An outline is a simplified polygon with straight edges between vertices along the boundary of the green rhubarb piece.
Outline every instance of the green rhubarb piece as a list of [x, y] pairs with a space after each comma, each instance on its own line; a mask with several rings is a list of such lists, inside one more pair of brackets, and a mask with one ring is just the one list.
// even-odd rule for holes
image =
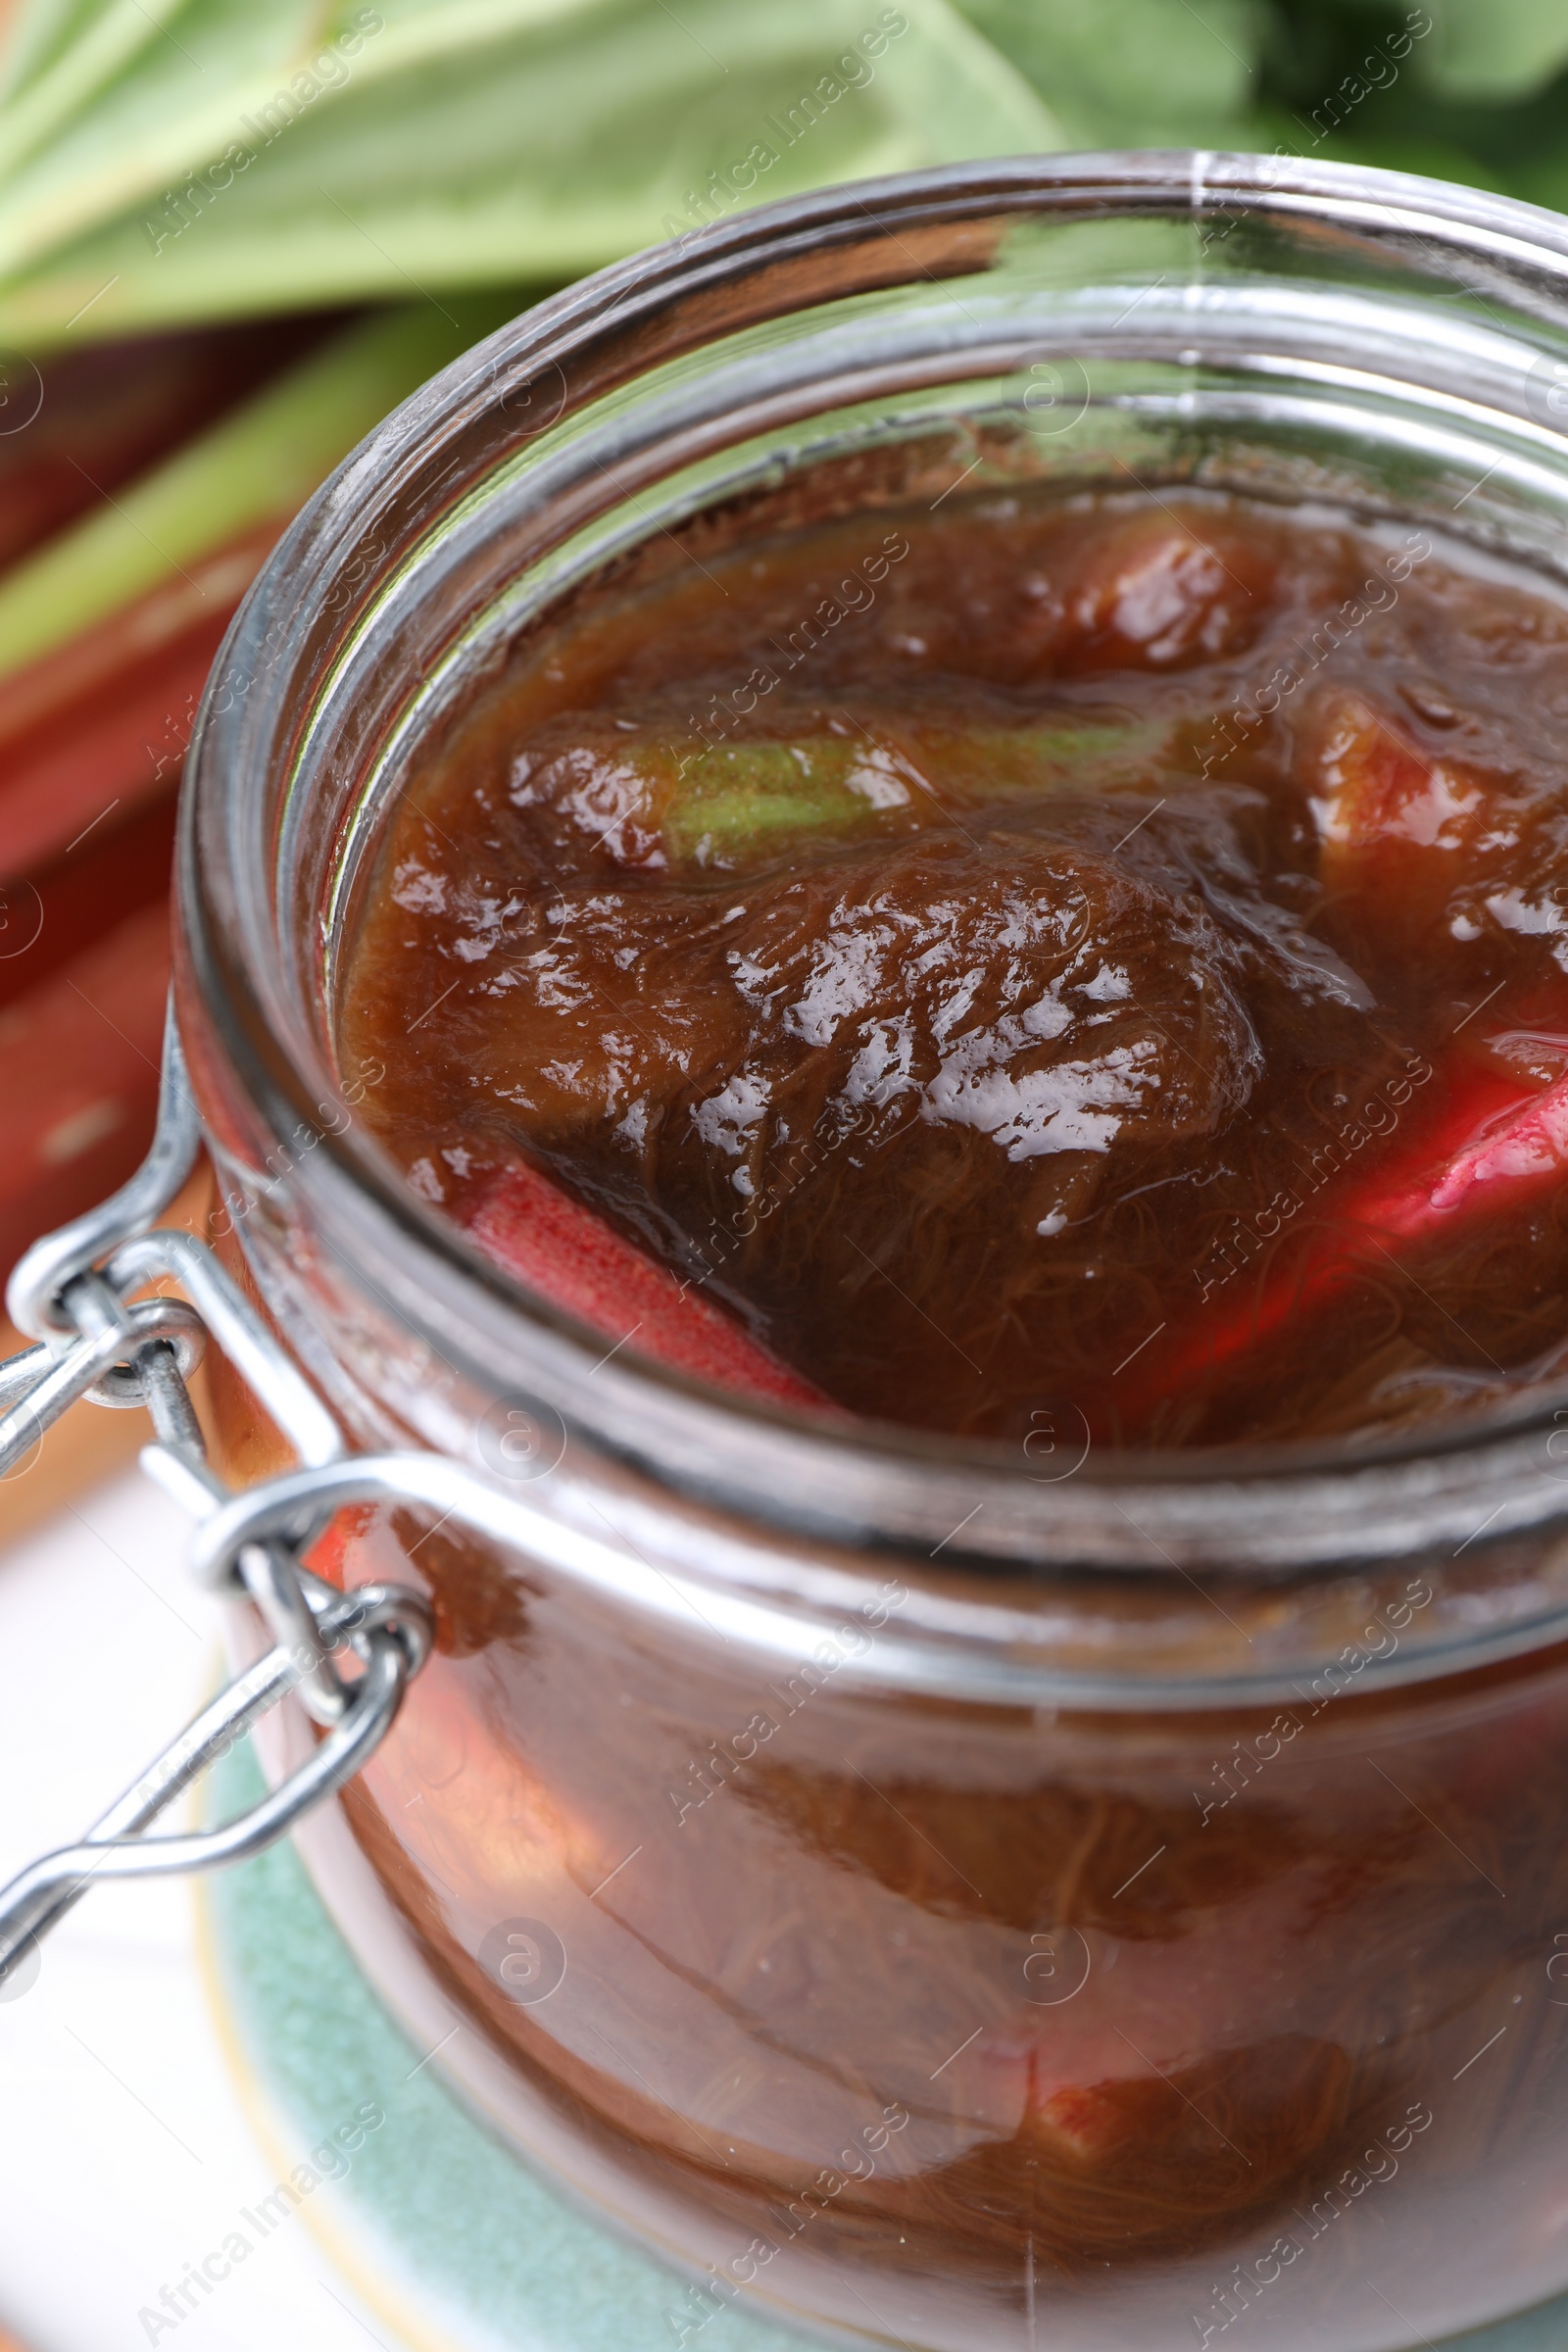
[[803, 834], [834, 834], [865, 828], [878, 813], [871, 799], [851, 787], [864, 749], [830, 737], [795, 743], [760, 741], [685, 754], [685, 764], [662, 810], [661, 829], [666, 856], [674, 864], [725, 864], [749, 849], [765, 855], [776, 843]]
[[870, 734], [755, 741], [680, 751], [671, 782], [662, 753], [648, 781], [648, 803], [657, 809], [665, 855], [673, 865], [729, 866], [740, 857], [776, 855], [792, 838], [909, 829], [951, 810], [972, 809], [1066, 789], [1093, 790], [1145, 778], [1166, 749], [1170, 730], [1164, 722], [1088, 720], [1014, 729], [910, 728], [886, 741]]

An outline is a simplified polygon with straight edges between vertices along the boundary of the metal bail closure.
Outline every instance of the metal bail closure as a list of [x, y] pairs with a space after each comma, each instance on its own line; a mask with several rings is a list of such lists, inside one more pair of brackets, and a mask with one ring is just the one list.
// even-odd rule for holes
[[[37, 1860], [0, 1890], [0, 1983], [14, 1973], [96, 1879], [191, 1873], [247, 1857], [270, 1844], [361, 1770], [392, 1726], [407, 1686], [428, 1657], [434, 1625], [427, 1601], [416, 1591], [378, 1583], [340, 1592], [302, 1564], [332, 1508], [326, 1492], [316, 1509], [297, 1507], [239, 1546], [226, 1562], [222, 1590], [255, 1605], [273, 1646], [206, 1706], [78, 1843]], [[144, 1165], [111, 1200], [32, 1246], [14, 1271], [6, 1298], [13, 1319], [40, 1343], [0, 1364], [0, 1474], [22, 1458], [78, 1397], [107, 1407], [147, 1406], [160, 1442], [143, 1452], [143, 1466], [200, 1521], [224, 1520], [235, 1500], [210, 1466], [185, 1383], [212, 1339], [293, 1445], [302, 1466], [283, 1485], [316, 1475], [328, 1490], [346, 1449], [335, 1421], [208, 1247], [183, 1231], [151, 1231], [185, 1180], [201, 1143], [172, 1007], [166, 1032], [158, 1131]], [[248, 1811], [215, 1829], [183, 1835], [143, 1835], [170, 1804], [291, 1691], [322, 1732], [307, 1762]], [[127, 1296], [160, 1276], [177, 1280], [186, 1299]], [[245, 1494], [264, 1517], [274, 1481]], [[340, 1673], [343, 1657], [358, 1661], [357, 1674]]]
[[187, 1726], [78, 1843], [39, 1859], [0, 1890], [0, 1983], [98, 1879], [193, 1873], [257, 1854], [284, 1835], [318, 1802], [334, 1793], [368, 1762], [394, 1721], [404, 1690], [428, 1654], [433, 1624], [423, 1598], [394, 1586], [368, 1585], [343, 1593], [302, 1569], [299, 1573], [318, 1643], [329, 1652], [345, 1645], [362, 1661], [364, 1671], [349, 1686], [345, 1711], [303, 1765], [252, 1808], [217, 1829], [184, 1835], [142, 1836], [177, 1795], [230, 1751], [236, 1741], [297, 1686], [314, 1652], [274, 1648], [232, 1683]]

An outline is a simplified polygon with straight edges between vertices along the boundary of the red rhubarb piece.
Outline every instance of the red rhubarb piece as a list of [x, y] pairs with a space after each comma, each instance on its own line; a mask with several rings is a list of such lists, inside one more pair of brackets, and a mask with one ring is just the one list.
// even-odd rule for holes
[[777, 1359], [718, 1304], [652, 1260], [591, 1209], [571, 1199], [534, 1167], [519, 1161], [508, 1167], [486, 1187], [466, 1217], [468, 1235], [490, 1259], [526, 1289], [598, 1331], [610, 1344], [628, 1347], [658, 1362], [720, 1389], [767, 1401], [820, 1409], [828, 1402], [819, 1389]]
[[16, 562], [209, 426], [322, 339], [334, 322], [320, 315], [149, 335], [50, 353], [39, 369], [14, 357], [0, 373], [0, 567]]
[[1331, 891], [1386, 887], [1387, 908], [1406, 927], [1411, 916], [1428, 917], [1434, 894], [1446, 894], [1452, 872], [1451, 854], [1465, 848], [1487, 800], [1483, 784], [1459, 763], [1427, 758], [1362, 697], [1348, 693], [1335, 699], [1321, 713], [1321, 732], [1313, 761], [1313, 807], [1320, 838], [1320, 874]]
[[135, 807], [175, 791], [195, 712], [213, 659], [233, 612], [282, 526], [275, 521], [214, 553], [192, 575], [128, 606], [24, 670], [0, 679], [0, 874], [35, 873], [105, 817], [122, 824]]
[[1230, 531], [1190, 526], [1162, 511], [1131, 519], [1096, 540], [1084, 559], [1070, 595], [1069, 612], [1078, 639], [1065, 653], [1060, 666], [1070, 671], [1128, 666], [1163, 668], [1191, 660], [1239, 652], [1254, 635], [1268, 608], [1274, 584], [1273, 565], [1261, 549]]
[[1329, 1222], [1228, 1311], [1200, 1313], [1151, 1359], [1143, 1378], [1118, 1393], [1123, 1409], [1136, 1412], [1189, 1378], [1226, 1367], [1291, 1323], [1299, 1323], [1372, 1267], [1385, 1271], [1398, 1262], [1396, 1246], [1508, 1211], [1540, 1186], [1568, 1176], [1568, 1073], [1538, 1095], [1498, 1107], [1496, 1080], [1473, 1071], [1418, 1157], [1403, 1152], [1392, 1169], [1387, 1159], [1374, 1177], [1350, 1184], [1342, 1179], [1311, 1205]]
[[150, 1140], [157, 1090], [169, 970], [169, 913], [163, 901], [136, 913], [0, 1013], [0, 1099], [6, 1105], [6, 1152], [0, 1162], [0, 1264], [8, 1269], [31, 1240], [86, 1208], [129, 1175]]
[[1369, 1200], [1359, 1213], [1361, 1222], [1394, 1235], [1416, 1237], [1445, 1224], [1505, 1208], [1530, 1188], [1568, 1172], [1568, 1077], [1567, 1073], [1540, 1095], [1494, 1117], [1433, 1174], [1401, 1190]]

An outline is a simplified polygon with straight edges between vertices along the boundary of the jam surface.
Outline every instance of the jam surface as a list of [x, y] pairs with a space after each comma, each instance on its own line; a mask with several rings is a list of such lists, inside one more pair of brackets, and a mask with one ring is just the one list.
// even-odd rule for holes
[[[1192, 493], [1077, 498], [956, 493], [937, 503], [681, 547], [579, 592], [426, 740], [390, 827], [340, 994], [343, 1054], [386, 1070], [361, 1106], [413, 1184], [511, 1278], [623, 1348], [752, 1397], [1053, 1450], [1075, 1410], [1097, 1441], [1163, 1446], [1369, 1432], [1505, 1396], [1551, 1371], [1564, 1340], [1568, 1129], [1568, 611], [1421, 536]], [[384, 1981], [404, 1983], [406, 1934], [465, 2018], [470, 2081], [529, 2153], [698, 2272], [663, 2314], [679, 2347], [753, 2291], [789, 2316], [939, 2352], [1429, 2341], [1564, 2286], [1568, 2095], [1568, 1665], [1562, 1647], [1394, 1688], [1366, 1669], [1425, 1641], [1445, 1598], [1448, 1546], [1336, 1585], [1315, 1668], [1279, 1698], [1187, 1711], [978, 1703], [857, 1680], [858, 1662], [910, 1603], [898, 1576], [796, 1663], [616, 1607], [539, 1561], [384, 1506], [342, 1515], [317, 1561], [336, 1582], [412, 1579], [433, 1596], [438, 1648], [345, 1810], [396, 1915]], [[1051, 1585], [1070, 1629], [1123, 1610], [1127, 1648], [1188, 1610], [1266, 1659], [1300, 1590], [1182, 1574]], [[1484, 1524], [1461, 1552], [1479, 1623], [1513, 1579], [1551, 1582], [1553, 1553]]]
[[1030, 490], [854, 515], [695, 555], [675, 552], [662, 577], [583, 594], [430, 744], [391, 827], [343, 990], [342, 1050], [389, 1066], [367, 1113], [413, 1182], [504, 1268], [623, 1346], [761, 1396], [1017, 1445], [1069, 1409], [1098, 1442], [1163, 1446], [1366, 1433], [1504, 1396], [1557, 1368], [1568, 1312], [1568, 611], [1526, 583], [1463, 566], [1427, 538], [1193, 492], [1047, 498]]

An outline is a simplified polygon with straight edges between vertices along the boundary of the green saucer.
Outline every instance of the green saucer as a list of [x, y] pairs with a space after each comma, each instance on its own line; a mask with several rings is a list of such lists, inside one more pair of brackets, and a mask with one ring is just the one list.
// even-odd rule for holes
[[[298, 2213], [391, 2336], [422, 2352], [672, 2352], [689, 2310], [682, 2279], [594, 2226], [523, 2168], [460, 2103], [380, 2004], [322, 1907], [291, 1846], [287, 1844], [204, 1882], [202, 1902], [214, 2001], [252, 2119], [280, 2181], [300, 2186]], [[1497, 2325], [1443, 2340], [1445, 2352], [1560, 2352], [1568, 2342], [1568, 2295]], [[744, 2317], [732, 2308], [713, 2315], [689, 2341], [700, 2352], [806, 2352], [808, 2338]], [[238, 1750], [222, 1769], [214, 1813], [226, 1815], [261, 1792], [254, 1762]], [[358, 2135], [357, 2112], [368, 2108], [385, 2115], [349, 2155], [309, 2166], [308, 2153]], [[311, 2186], [294, 2171], [304, 2156], [307, 2171], [337, 2175]]]
[[[381, 2005], [323, 1908], [291, 1845], [286, 1844], [201, 1883], [206, 1951], [216, 2009], [251, 2119], [281, 2183], [293, 2178], [303, 2196], [287, 2215], [304, 2222], [393, 2339], [431, 2352], [673, 2352], [688, 2294], [684, 2280], [589, 2222], [524, 2169], [463, 2106]], [[716, 2312], [691, 2340], [703, 2352], [806, 2352], [806, 2338], [728, 2310]], [[252, 1760], [236, 1750], [217, 1777], [215, 1818], [254, 1801], [261, 1786]], [[309, 2152], [333, 2146], [341, 2128], [362, 2144], [314, 2167]], [[361, 2136], [358, 2115], [378, 2108], [387, 2120]], [[308, 2170], [332, 2175], [313, 2187], [294, 2171], [304, 2158]]]

